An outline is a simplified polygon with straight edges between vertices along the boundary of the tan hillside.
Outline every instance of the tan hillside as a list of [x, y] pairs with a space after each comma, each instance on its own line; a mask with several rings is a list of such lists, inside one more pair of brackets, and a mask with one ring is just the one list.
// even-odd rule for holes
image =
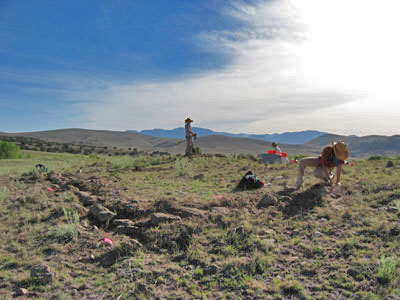
[[[41, 140], [62, 143], [69, 143], [102, 147], [102, 146], [122, 148], [136, 148], [141, 151], [165, 151], [173, 154], [184, 153], [186, 142], [184, 139], [179, 139], [159, 138], [131, 132], [110, 131], [102, 130], [72, 129], [63, 129], [59, 130], [19, 133], [7, 133], [3, 135], [29, 137]], [[194, 141], [195, 145], [201, 148], [204, 153], [215, 153], [224, 154], [228, 153], [235, 154], [251, 154], [256, 155], [267, 152], [270, 148], [271, 142], [253, 139], [229, 137], [227, 136], [214, 135], [210, 136], [200, 137]], [[321, 149], [310, 146], [294, 145], [281, 145], [281, 150], [291, 155], [304, 154], [317, 154]]]

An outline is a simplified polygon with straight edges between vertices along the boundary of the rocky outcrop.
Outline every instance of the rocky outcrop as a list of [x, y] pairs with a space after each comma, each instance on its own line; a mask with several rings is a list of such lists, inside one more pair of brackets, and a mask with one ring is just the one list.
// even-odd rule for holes
[[75, 193], [78, 197], [81, 202], [84, 206], [90, 206], [95, 204], [96, 202], [96, 198], [95, 200], [94, 196], [93, 196], [86, 192], [79, 191]]
[[166, 223], [170, 222], [179, 221], [182, 219], [178, 216], [173, 215], [164, 213], [154, 213], [151, 217], [150, 223], [155, 226], [156, 226], [162, 223]]
[[116, 214], [112, 212], [106, 208], [98, 204], [94, 204], [96, 205], [91, 206], [89, 213], [95, 220], [101, 223], [105, 223], [109, 222], [114, 218], [116, 217]]
[[48, 266], [44, 264], [39, 264], [34, 266], [33, 266], [30, 272], [30, 276], [32, 280], [37, 282], [40, 284], [46, 284], [52, 282], [53, 280], [54, 273], [50, 272], [50, 270]]
[[278, 201], [275, 195], [269, 194], [265, 194], [262, 199], [258, 202], [257, 207], [258, 208], [265, 208], [267, 207], [276, 205]]

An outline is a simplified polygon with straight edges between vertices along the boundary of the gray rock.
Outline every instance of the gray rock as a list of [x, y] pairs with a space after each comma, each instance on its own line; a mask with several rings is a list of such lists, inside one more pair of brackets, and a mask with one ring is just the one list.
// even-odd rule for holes
[[281, 196], [280, 198], [279, 196], [279, 201], [284, 202], [288, 202], [292, 201], [292, 198], [289, 196]]
[[19, 297], [20, 296], [28, 295], [29, 293], [27, 289], [23, 288], [17, 288], [15, 292], [15, 296]]
[[86, 192], [79, 191], [75, 193], [79, 198], [79, 199], [85, 207], [86, 206], [90, 206], [95, 204], [96, 202], [96, 200], [93, 196]]
[[400, 210], [396, 207], [394, 206], [390, 206], [386, 208], [386, 211], [390, 213], [396, 213]]
[[389, 160], [386, 165], [386, 168], [390, 168], [395, 166], [394, 165], [393, 161]]
[[112, 222], [113, 225], [118, 227], [119, 226], [134, 226], [135, 223], [132, 220], [128, 219], [114, 219]]
[[124, 234], [133, 234], [140, 233], [140, 231], [139, 227], [133, 225], [133, 224], [131, 225], [123, 225], [117, 226], [115, 230], [117, 233]]
[[181, 207], [177, 209], [175, 213], [180, 216], [183, 217], [203, 217], [204, 215], [204, 211], [195, 208], [185, 207]]
[[270, 194], [265, 194], [262, 199], [258, 202], [257, 207], [258, 208], [265, 208], [267, 207], [276, 205], [278, 201], [277, 202], [277, 198], [274, 195]]
[[204, 174], [199, 174], [197, 175], [196, 175], [192, 178], [195, 180], [202, 180], [204, 178]]
[[46, 284], [52, 282], [53, 280], [54, 273], [50, 272], [50, 270], [48, 266], [44, 264], [39, 264], [34, 266], [33, 266], [30, 272], [31, 279], [41, 284]]
[[181, 220], [182, 219], [178, 216], [173, 215], [164, 213], [154, 213], [151, 217], [151, 224], [155, 225], [156, 226], [162, 223], [177, 221]]
[[62, 183], [62, 181], [60, 177], [58, 175], [50, 173], [47, 178], [50, 182], [54, 184], [58, 184], [58, 185]]
[[219, 269], [217, 265], [216, 264], [212, 264], [208, 266], [206, 266], [203, 270], [203, 274], [206, 275], [213, 275], [217, 273]]
[[213, 207], [212, 206], [211, 211], [218, 214], [225, 215], [229, 214], [229, 210], [230, 212], [229, 208], [223, 207]]
[[89, 213], [89, 214], [93, 216], [96, 221], [103, 223], [110, 222], [112, 219], [116, 217], [116, 214], [112, 212], [106, 208], [98, 204], [94, 204], [96, 205], [91, 206]]

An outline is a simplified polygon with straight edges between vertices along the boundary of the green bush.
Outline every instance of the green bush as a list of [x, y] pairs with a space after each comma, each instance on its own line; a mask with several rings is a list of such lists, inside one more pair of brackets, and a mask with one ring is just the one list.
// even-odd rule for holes
[[0, 141], [0, 159], [12, 159], [19, 158], [20, 156], [20, 152], [19, 154], [20, 149], [17, 145], [11, 142], [5, 141]]
[[379, 160], [385, 160], [390, 159], [389, 157], [377, 155], [375, 155], [370, 157], [369, 156], [368, 161]]
[[379, 263], [377, 275], [377, 279], [379, 283], [383, 284], [387, 284], [391, 282], [394, 277], [396, 277], [397, 273], [396, 274], [397, 261], [391, 257], [388, 257], [382, 256]]

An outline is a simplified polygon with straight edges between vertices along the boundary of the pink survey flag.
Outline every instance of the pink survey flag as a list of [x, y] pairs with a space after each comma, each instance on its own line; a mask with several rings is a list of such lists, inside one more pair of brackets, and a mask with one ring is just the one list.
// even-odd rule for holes
[[113, 241], [109, 238], [105, 237], [107, 238], [104, 238], [103, 242], [104, 240], [104, 242], [109, 244], [112, 245], [113, 245]]

